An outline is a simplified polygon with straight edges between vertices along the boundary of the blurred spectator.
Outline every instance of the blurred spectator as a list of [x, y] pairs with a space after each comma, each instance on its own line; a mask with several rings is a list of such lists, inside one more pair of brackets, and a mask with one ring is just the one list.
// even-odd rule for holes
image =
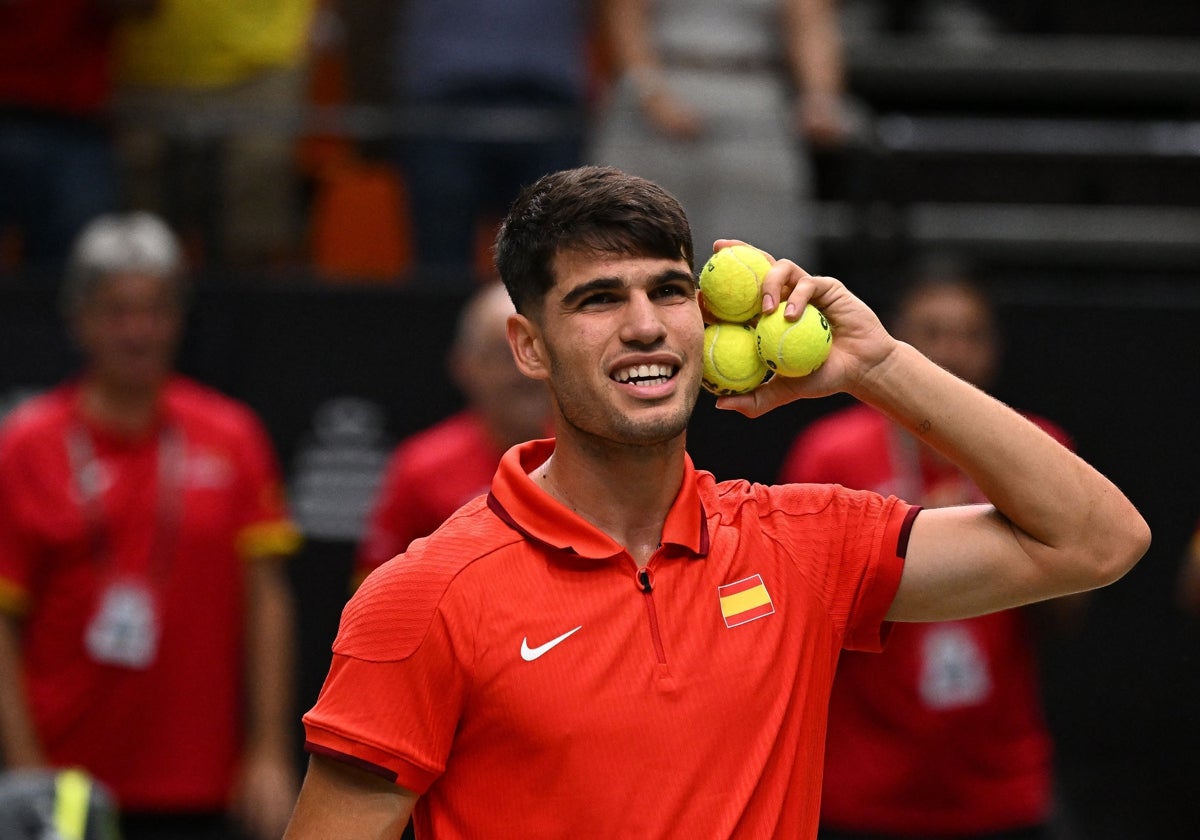
[[290, 598], [280, 559], [295, 550], [299, 538], [284, 508], [275, 457], [260, 422], [247, 407], [173, 372], [173, 357], [184, 323], [184, 285], [178, 241], [161, 220], [140, 214], [102, 216], [85, 227], [70, 258], [63, 288], [64, 310], [84, 357], [81, 376], [23, 404], [0, 426], [0, 751], [8, 768], [82, 767], [113, 793], [121, 812], [124, 840], [237, 837], [227, 809], [254, 839], [279, 838], [294, 801], [296, 771], [290, 733], [293, 630]]
[[115, 209], [117, 198], [116, 173], [107, 120], [111, 89], [110, 48], [114, 23], [120, 15], [141, 12], [154, 5], [152, 0], [1, 0], [0, 5], [0, 235], [9, 225], [18, 246], [17, 262], [24, 268], [57, 280], [74, 237], [88, 220], [100, 213]]
[[590, 0], [408, 0], [398, 9], [394, 48], [397, 102], [411, 114], [403, 124], [397, 155], [407, 191], [419, 281], [433, 282], [442, 287], [474, 285], [480, 278], [495, 279], [490, 267], [484, 272], [479, 243], [485, 241], [521, 186], [548, 172], [572, 167], [582, 162], [589, 77]]
[[308, 36], [317, 0], [276, 0], [272, 2], [213, 2], [209, 0], [158, 0], [155, 15], [122, 25], [117, 44], [117, 102], [121, 116], [119, 140], [126, 203], [132, 208], [155, 211], [166, 218], [209, 262], [239, 266], [276, 264], [296, 258], [301, 249], [303, 199], [295, 148], [307, 97]]
[[845, 140], [852, 126], [845, 100], [841, 41], [834, 0], [662, 0], [605, 0], [603, 20], [619, 78], [595, 134], [592, 162], [612, 165], [663, 184], [688, 208], [699, 263], [708, 258], [716, 237], [737, 237], [775, 254], [785, 254], [810, 268], [816, 260], [811, 202], [815, 190], [807, 143], [833, 145]]
[[[831, 697], [822, 808], [822, 840], [879, 840], [920, 837], [1030, 840], [1048, 838], [1054, 808], [1051, 736], [1045, 723], [1034, 638], [1046, 621], [1075, 619], [1081, 600], [1061, 600], [961, 621], [895, 625], [882, 654], [842, 653]], [[789, 482], [828, 482], [895, 495], [932, 508], [985, 501], [979, 489], [950, 463], [869, 407], [855, 406], [818, 420], [798, 438], [786, 459], [781, 478]], [[992, 307], [980, 288], [957, 271], [932, 269], [901, 294], [892, 327], [894, 334], [958, 376], [986, 389], [993, 382], [999, 359], [999, 343]], [[1062, 430], [1042, 418], [1030, 418], [1066, 446], [1069, 440]]]
[[378, 566], [405, 550], [412, 540], [428, 535], [465, 502], [488, 491], [503, 452], [517, 443], [550, 435], [550, 401], [544, 384], [525, 377], [516, 369], [506, 338], [506, 318], [516, 310], [502, 284], [489, 284], [472, 296], [461, 313], [447, 363], [448, 371], [468, 401], [466, 409], [400, 443], [390, 460], [358, 554], [356, 583]]

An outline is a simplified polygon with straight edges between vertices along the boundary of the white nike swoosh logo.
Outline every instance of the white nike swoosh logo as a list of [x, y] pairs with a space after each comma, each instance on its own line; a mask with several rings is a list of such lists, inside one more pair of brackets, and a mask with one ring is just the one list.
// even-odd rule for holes
[[527, 637], [523, 638], [521, 648], [521, 656], [524, 661], [531, 662], [537, 659], [562, 642], [582, 628], [581, 625], [537, 647], [533, 648], [529, 648]]

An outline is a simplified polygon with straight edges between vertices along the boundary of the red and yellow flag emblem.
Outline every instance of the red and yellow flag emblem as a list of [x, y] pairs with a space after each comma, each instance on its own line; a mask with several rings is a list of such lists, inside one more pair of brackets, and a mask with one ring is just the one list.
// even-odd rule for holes
[[769, 594], [760, 575], [756, 574], [738, 581], [717, 587], [721, 610], [726, 626], [730, 628], [773, 614], [775, 610]]

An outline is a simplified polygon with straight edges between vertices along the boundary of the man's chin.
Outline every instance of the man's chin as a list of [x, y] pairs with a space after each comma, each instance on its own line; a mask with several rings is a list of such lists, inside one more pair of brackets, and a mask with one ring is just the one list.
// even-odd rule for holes
[[688, 422], [688, 416], [675, 413], [663, 417], [636, 419], [632, 420], [617, 432], [619, 441], [629, 446], [652, 447], [668, 444], [678, 439], [685, 433]]

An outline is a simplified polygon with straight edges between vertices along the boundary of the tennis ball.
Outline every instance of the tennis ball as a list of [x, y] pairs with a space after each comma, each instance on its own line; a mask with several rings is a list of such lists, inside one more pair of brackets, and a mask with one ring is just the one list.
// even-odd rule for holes
[[759, 320], [755, 329], [758, 353], [769, 368], [778, 374], [787, 377], [800, 377], [808, 375], [818, 369], [828, 357], [832, 346], [832, 330], [824, 315], [809, 303], [797, 321], [789, 321], [784, 318], [784, 305]]
[[707, 325], [704, 332], [703, 375], [702, 384], [705, 389], [717, 395], [731, 395], [749, 392], [763, 382], [768, 373], [768, 368], [757, 352], [755, 332], [751, 325], [725, 322]]
[[761, 314], [762, 280], [772, 264], [761, 251], [746, 245], [734, 245], [715, 252], [700, 271], [699, 283], [705, 304], [710, 314], [717, 320], [735, 323], [743, 323], [751, 320]]

